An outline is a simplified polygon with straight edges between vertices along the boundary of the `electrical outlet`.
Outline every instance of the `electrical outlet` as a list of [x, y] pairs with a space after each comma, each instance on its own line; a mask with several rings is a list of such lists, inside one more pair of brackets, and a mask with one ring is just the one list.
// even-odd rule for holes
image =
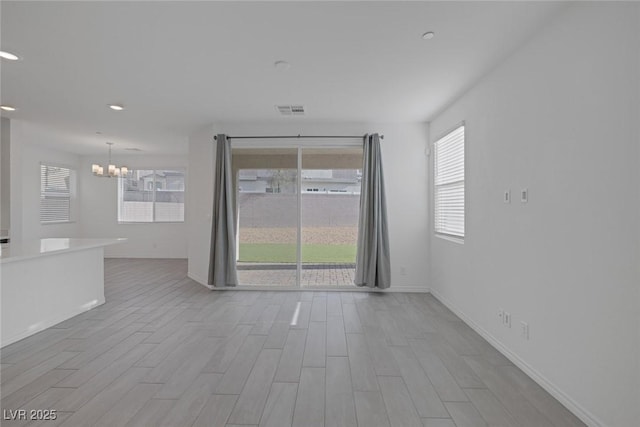
[[505, 312], [504, 315], [504, 323], [506, 327], [511, 328], [511, 314], [507, 312]]
[[521, 202], [523, 203], [527, 203], [528, 201], [528, 188], [527, 190], [526, 188], [521, 190]]
[[529, 326], [527, 322], [521, 321], [521, 335], [525, 340], [529, 340]]
[[510, 190], [505, 190], [504, 193], [503, 197], [503, 201], [505, 204], [509, 204], [511, 201], [511, 197]]

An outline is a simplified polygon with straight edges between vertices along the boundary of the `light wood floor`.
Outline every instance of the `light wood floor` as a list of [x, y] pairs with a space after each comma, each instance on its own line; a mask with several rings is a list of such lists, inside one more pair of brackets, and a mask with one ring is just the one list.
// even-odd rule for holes
[[[254, 425], [280, 427], [351, 426], [465, 427], [470, 426], [582, 426], [581, 422], [429, 294], [382, 294], [358, 292], [270, 292], [242, 291], [211, 292], [187, 278], [185, 260], [106, 260], [106, 304], [1, 350], [2, 409], [56, 409], [58, 420], [36, 423], [45, 426], [217, 426]], [[30, 421], [2, 421], [3, 426], [28, 425]], [[297, 325], [289, 325], [299, 302]]]

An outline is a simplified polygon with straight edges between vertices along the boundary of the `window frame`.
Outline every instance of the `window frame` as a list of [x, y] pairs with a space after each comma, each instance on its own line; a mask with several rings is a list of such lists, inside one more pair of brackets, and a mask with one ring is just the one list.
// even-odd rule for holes
[[[47, 225], [64, 224], [75, 223], [74, 206], [76, 195], [76, 190], [77, 170], [70, 165], [46, 161], [40, 161], [39, 164], [40, 197], [39, 204], [39, 219], [40, 225], [46, 226]], [[69, 191], [68, 196], [59, 198], [68, 200], [68, 219], [62, 220], [42, 221], [42, 214], [43, 204], [42, 206], [43, 197], [47, 192], [42, 189], [42, 167], [65, 169], [69, 171]]]
[[[152, 221], [133, 221], [129, 220], [125, 221], [120, 221], [120, 210], [122, 187], [124, 177], [118, 177], [118, 185], [116, 197], [117, 198], [116, 215], [116, 221], [118, 225], [137, 224], [182, 224], [186, 223], [187, 213], [187, 205], [186, 201], [187, 187], [187, 168], [183, 166], [169, 167], [148, 167], [142, 166], [138, 167], [133, 167], [129, 168], [129, 173], [138, 170], [151, 170], [154, 176], [152, 183], [153, 183], [152, 212]], [[183, 172], [184, 178], [184, 188], [183, 217], [182, 221], [156, 221], [156, 194], [157, 190], [155, 183], [155, 175], [157, 171], [178, 171]], [[147, 191], [143, 186], [143, 191]]]
[[[433, 155], [433, 172], [432, 176], [433, 180], [433, 184], [432, 188], [433, 194], [433, 225], [434, 235], [439, 238], [461, 244], [463, 244], [467, 235], [466, 222], [467, 206], [466, 199], [467, 195], [466, 188], [466, 161], [467, 131], [465, 122], [461, 121], [444, 132], [432, 143]], [[463, 202], [462, 235], [460, 235], [438, 229], [437, 220], [437, 189], [457, 184], [462, 183], [463, 195]], [[460, 180], [437, 184], [438, 179], [437, 175], [437, 145], [452, 134], [461, 128], [463, 128], [462, 147], [462, 166], [463, 178]]]

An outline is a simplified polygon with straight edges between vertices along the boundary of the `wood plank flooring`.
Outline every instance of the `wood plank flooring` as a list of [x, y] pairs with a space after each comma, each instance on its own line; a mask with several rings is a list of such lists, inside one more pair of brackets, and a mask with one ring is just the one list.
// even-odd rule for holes
[[[209, 291], [186, 277], [186, 260], [122, 260], [108, 259], [105, 264], [106, 304], [2, 349], [0, 357], [3, 419], [20, 409], [57, 410], [56, 421], [24, 420], [2, 420], [2, 426], [199, 426], [402, 427], [533, 426], [572, 427], [585, 425], [429, 294], [345, 292]], [[296, 308], [300, 307], [296, 324], [290, 324]]]

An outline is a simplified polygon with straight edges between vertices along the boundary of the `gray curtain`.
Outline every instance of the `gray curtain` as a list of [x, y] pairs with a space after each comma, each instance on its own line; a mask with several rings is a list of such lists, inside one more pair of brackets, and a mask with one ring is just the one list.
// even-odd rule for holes
[[230, 142], [224, 134], [218, 134], [217, 139], [217, 152], [215, 161], [213, 218], [212, 222], [210, 259], [208, 285], [216, 287], [236, 286], [238, 282], [236, 264], [236, 245], [234, 205]]
[[390, 262], [385, 193], [379, 134], [364, 136], [364, 151], [362, 185], [360, 205], [359, 224], [356, 263], [355, 278], [354, 282], [358, 286], [385, 288], [390, 287]]

